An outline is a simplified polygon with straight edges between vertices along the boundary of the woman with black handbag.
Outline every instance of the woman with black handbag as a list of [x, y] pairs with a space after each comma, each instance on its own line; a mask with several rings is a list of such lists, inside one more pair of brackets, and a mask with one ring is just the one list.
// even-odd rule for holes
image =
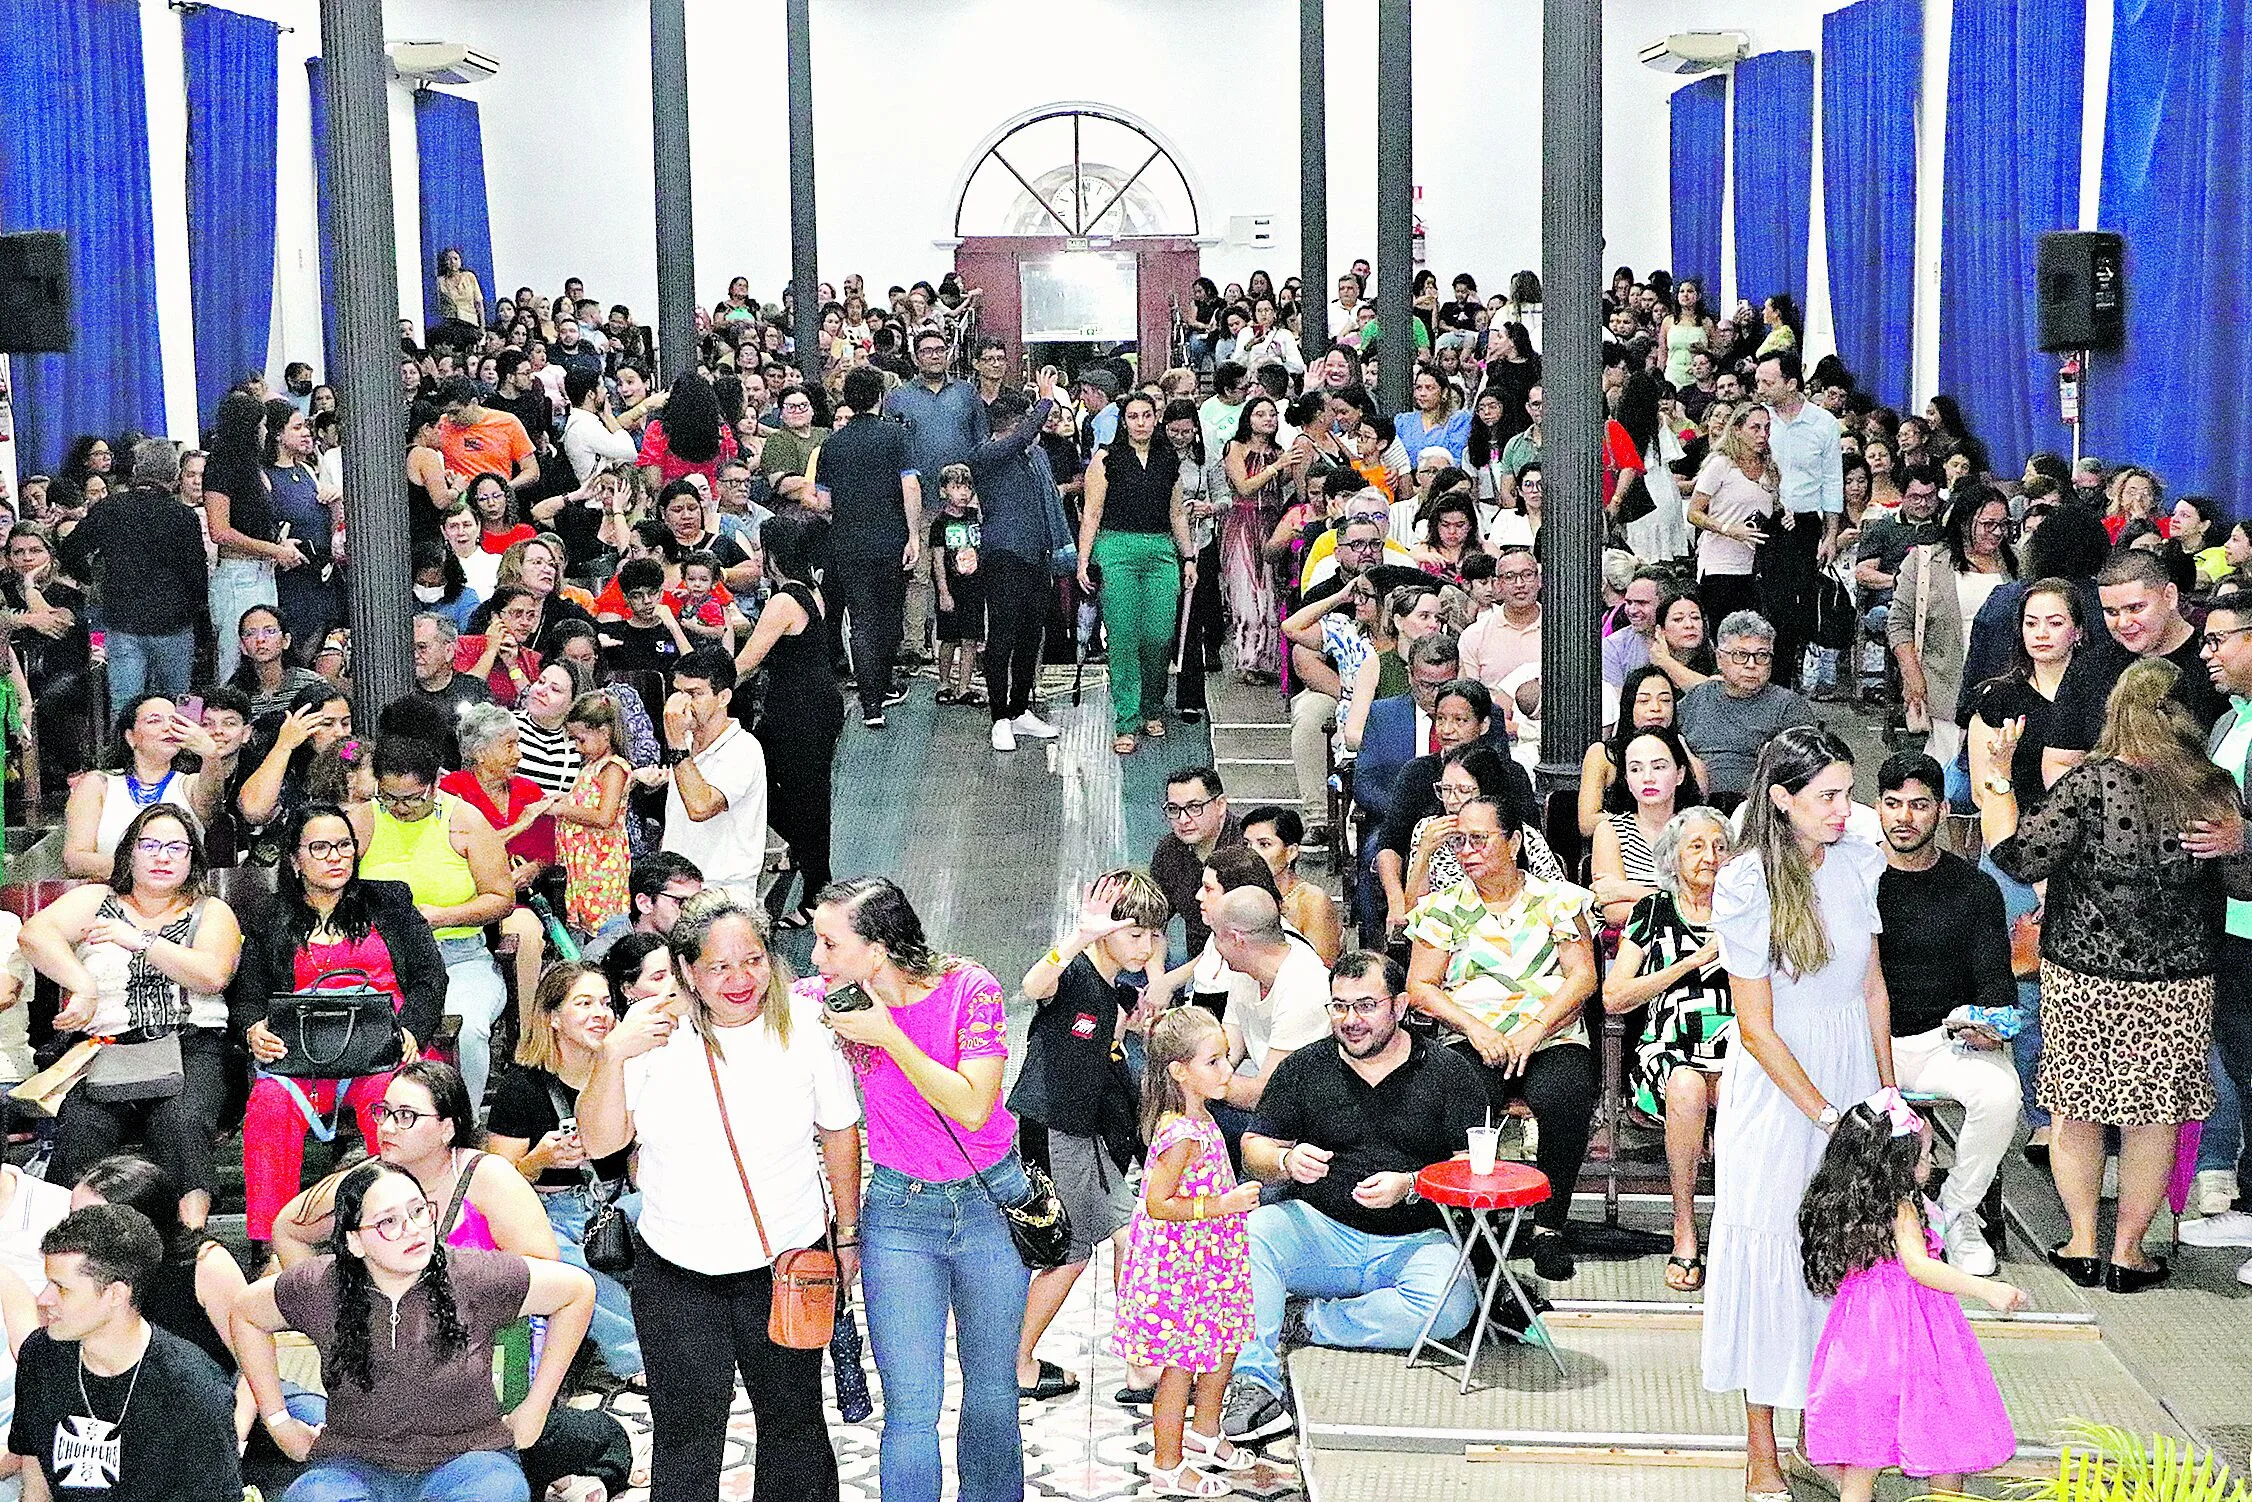
[[787, 1316], [807, 1307], [792, 1269], [824, 1242], [835, 1246], [828, 1299], [851, 1280], [859, 1235], [848, 1219], [831, 1227], [827, 1199], [848, 1217], [860, 1184], [859, 1104], [837, 1045], [817, 1023], [818, 1002], [792, 995], [784, 962], [770, 951], [764, 916], [715, 891], [690, 900], [670, 935], [677, 989], [637, 1002], [606, 1038], [577, 1106], [582, 1148], [598, 1161], [636, 1145], [643, 1205], [634, 1250], [632, 1309], [647, 1365], [652, 1430], [650, 1502], [704, 1502], [716, 1494], [736, 1378], [748, 1393], [758, 1431], [755, 1502], [834, 1502], [839, 1494], [837, 1464], [822, 1410], [821, 1358], [828, 1332], [794, 1330]]
[[[616, 1025], [607, 979], [599, 969], [574, 961], [551, 965], [522, 1009], [522, 1025], [514, 1056], [517, 1066], [498, 1083], [488, 1127], [487, 1150], [512, 1164], [538, 1192], [563, 1260], [588, 1270], [596, 1280], [597, 1305], [590, 1334], [611, 1374], [630, 1385], [644, 1386], [645, 1368], [627, 1289], [617, 1276], [630, 1262], [630, 1227], [640, 1214], [640, 1198], [627, 1183], [631, 1152], [624, 1148], [598, 1160], [588, 1156], [577, 1122], [577, 1096], [592, 1076], [604, 1041]], [[622, 1231], [625, 1257], [601, 1250], [606, 1236], [614, 1249]]]
[[226, 988], [239, 960], [242, 934], [227, 904], [205, 893], [206, 862], [200, 834], [178, 808], [159, 803], [138, 814], [121, 834], [108, 883], [90, 882], [65, 893], [25, 922], [18, 943], [36, 970], [55, 981], [66, 999], [54, 1020], [55, 1031], [115, 1039], [99, 1051], [59, 1111], [50, 1181], [69, 1184], [97, 1161], [139, 1140], [179, 1187], [181, 1223], [199, 1230], [207, 1217], [214, 1180], [213, 1146], [225, 1093]]
[[[247, 1235], [259, 1257], [272, 1238], [275, 1216], [298, 1188], [308, 1132], [331, 1139], [344, 1109], [355, 1112], [364, 1142], [377, 1141], [377, 1111], [396, 1065], [413, 1061], [440, 1024], [446, 989], [445, 963], [406, 883], [358, 878], [359, 845], [340, 806], [315, 802], [296, 811], [283, 830], [272, 919], [247, 938], [230, 996], [230, 1020], [257, 1068], [243, 1123]], [[387, 996], [395, 1025], [336, 1038], [274, 1025], [276, 997], [326, 991], [341, 1008], [352, 992]]]
[[828, 886], [815, 899], [813, 960], [826, 1022], [841, 1040], [863, 1090], [874, 1169], [864, 1197], [861, 1224], [870, 1336], [885, 1398], [879, 1481], [884, 1502], [939, 1502], [943, 1473], [938, 1428], [945, 1386], [944, 1344], [950, 1314], [963, 1375], [955, 1454], [960, 1502], [1018, 1502], [1025, 1490], [1016, 1359], [1032, 1264], [1060, 1267], [1067, 1257], [1068, 1224], [1044, 1175], [1028, 1169], [1018, 1154], [1016, 1120], [1000, 1100], [1007, 1050], [1003, 991], [982, 965], [932, 952], [919, 919], [900, 887], [883, 878], [859, 878]]

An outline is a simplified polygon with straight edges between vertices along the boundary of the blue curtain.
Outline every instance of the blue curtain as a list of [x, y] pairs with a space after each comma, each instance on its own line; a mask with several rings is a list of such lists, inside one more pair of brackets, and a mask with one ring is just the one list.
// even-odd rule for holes
[[113, 437], [129, 427], [160, 433], [165, 428], [155, 276], [146, 101], [139, 8], [133, 0], [5, 0], [0, 5], [0, 230], [62, 230], [70, 236], [75, 342], [72, 354], [14, 357], [17, 435], [26, 468], [55, 468], [73, 436], [87, 431]]
[[1828, 281], [1838, 352], [1864, 388], [1884, 403], [1898, 408], [1907, 403], [1912, 369], [1916, 131], [1923, 35], [1921, 0], [1862, 0], [1824, 19], [1822, 65], [1824, 196]]
[[465, 268], [474, 272], [484, 292], [488, 314], [496, 295], [479, 108], [473, 101], [426, 89], [415, 96], [422, 248], [425, 271], [425, 322], [434, 326], [439, 320], [437, 269], [440, 252], [449, 248], [460, 250]]
[[334, 305], [333, 250], [330, 237], [331, 196], [328, 151], [328, 106], [322, 60], [317, 57], [307, 59], [310, 106], [310, 132], [316, 191], [316, 231], [323, 324], [324, 377], [333, 380], [340, 366], [335, 344], [336, 324]]
[[2240, 428], [2252, 390], [2252, 349], [2245, 336], [2252, 310], [2252, 175], [2243, 159], [2252, 142], [2252, 44], [2242, 0], [2117, 0], [2099, 222], [2127, 237], [2127, 341], [2123, 352], [2096, 354], [2087, 447], [2107, 460], [2143, 463], [2164, 476], [2173, 491], [2210, 494], [2236, 519], [2252, 513], [2252, 457]]
[[1776, 293], [1788, 292], [1804, 313], [1811, 214], [1814, 60], [1811, 51], [1765, 53], [1747, 59], [1736, 67], [1733, 152], [1736, 295], [1757, 304]]
[[1955, 0], [1952, 23], [1944, 171], [1939, 378], [1941, 389], [1958, 398], [1970, 427], [1986, 442], [1997, 471], [2020, 469], [2030, 451], [2070, 448], [2058, 411], [2054, 357], [2038, 353], [2035, 261], [2040, 233], [2078, 226], [2086, 0]]
[[188, 231], [199, 417], [208, 422], [231, 383], [266, 366], [275, 275], [279, 65], [279, 27], [271, 22], [208, 6], [187, 12], [182, 21], [188, 121]]
[[1717, 74], [1678, 89], [1671, 95], [1670, 186], [1672, 273], [1677, 281], [1693, 277], [1702, 280], [1707, 307], [1721, 296], [1721, 218], [1724, 193], [1726, 77]]

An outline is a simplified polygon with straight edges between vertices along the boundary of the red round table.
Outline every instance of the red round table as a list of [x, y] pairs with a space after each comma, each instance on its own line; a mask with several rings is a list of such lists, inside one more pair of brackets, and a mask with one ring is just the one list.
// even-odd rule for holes
[[[1528, 1164], [1500, 1160], [1489, 1175], [1473, 1175], [1466, 1157], [1426, 1166], [1416, 1177], [1416, 1191], [1436, 1207], [1458, 1254], [1452, 1274], [1407, 1355], [1411, 1367], [1427, 1347], [1462, 1363], [1461, 1393], [1469, 1393], [1479, 1350], [1491, 1323], [1497, 1296], [1504, 1287], [1527, 1322], [1524, 1332], [1509, 1331], [1516, 1338], [1545, 1348], [1562, 1376], [1562, 1361], [1529, 1296], [1510, 1269], [1509, 1255], [1529, 1211], [1551, 1198], [1548, 1178]], [[1456, 1283], [1468, 1277], [1478, 1292], [1478, 1306], [1469, 1327], [1467, 1345], [1460, 1350], [1433, 1336], [1432, 1330]], [[1481, 1244], [1492, 1254], [1493, 1266], [1481, 1280], [1472, 1263]]]

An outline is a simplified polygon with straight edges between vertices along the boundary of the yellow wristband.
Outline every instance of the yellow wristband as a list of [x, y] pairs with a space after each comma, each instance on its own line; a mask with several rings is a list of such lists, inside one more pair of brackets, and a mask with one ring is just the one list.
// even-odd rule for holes
[[1052, 947], [1045, 956], [1045, 962], [1059, 969], [1064, 968], [1067, 962], [1062, 954], [1059, 947]]
[[1199, 1193], [1193, 1197], [1192, 1206], [1192, 1219], [1200, 1220], [1206, 1218], [1205, 1205], [1208, 1195]]

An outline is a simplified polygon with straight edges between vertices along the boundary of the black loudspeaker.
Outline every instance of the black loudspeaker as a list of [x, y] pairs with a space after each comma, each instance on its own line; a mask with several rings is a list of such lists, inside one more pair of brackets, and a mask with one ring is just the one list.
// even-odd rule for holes
[[2039, 346], [2043, 351], [2106, 350], [2118, 348], [2124, 337], [2125, 258], [2123, 237], [2112, 232], [2052, 232], [2041, 235], [2038, 252]]
[[44, 231], [0, 235], [0, 353], [69, 353], [73, 346], [70, 261], [66, 235]]

